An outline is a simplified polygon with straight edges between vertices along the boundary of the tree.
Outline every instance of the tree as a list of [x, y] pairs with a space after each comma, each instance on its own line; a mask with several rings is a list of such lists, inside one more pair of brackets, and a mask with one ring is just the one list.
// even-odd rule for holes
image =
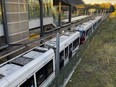
[[111, 13], [115, 11], [115, 7], [112, 5], [111, 5], [109, 10]]

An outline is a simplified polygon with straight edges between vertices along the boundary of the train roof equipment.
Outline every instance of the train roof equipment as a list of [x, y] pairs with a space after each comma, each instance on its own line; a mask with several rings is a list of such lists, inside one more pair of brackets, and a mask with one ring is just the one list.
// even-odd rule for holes
[[83, 23], [83, 24], [77, 26], [75, 30], [83, 31], [87, 31], [91, 26], [101, 19], [101, 16], [98, 16], [93, 19]]
[[[80, 37], [80, 33], [78, 32], [68, 32], [64, 33], [64, 34], [60, 36], [60, 52], [63, 50], [75, 40]], [[56, 48], [56, 38], [54, 38], [50, 40], [46, 42], [45, 43], [46, 48], [47, 47], [51, 47]]]

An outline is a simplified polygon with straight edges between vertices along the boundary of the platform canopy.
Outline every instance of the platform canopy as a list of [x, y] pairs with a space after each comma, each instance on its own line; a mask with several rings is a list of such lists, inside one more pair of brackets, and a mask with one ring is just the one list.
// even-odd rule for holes
[[59, 5], [59, 2], [61, 1], [62, 5], [78, 5], [83, 4], [85, 3], [81, 0], [57, 0], [53, 0], [53, 4], [55, 5]]

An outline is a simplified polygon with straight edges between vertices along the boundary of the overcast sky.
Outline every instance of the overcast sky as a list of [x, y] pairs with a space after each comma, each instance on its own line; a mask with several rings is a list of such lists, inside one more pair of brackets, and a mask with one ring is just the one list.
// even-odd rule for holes
[[113, 4], [116, 3], [116, 0], [82, 0], [86, 3], [105, 3], [109, 2]]

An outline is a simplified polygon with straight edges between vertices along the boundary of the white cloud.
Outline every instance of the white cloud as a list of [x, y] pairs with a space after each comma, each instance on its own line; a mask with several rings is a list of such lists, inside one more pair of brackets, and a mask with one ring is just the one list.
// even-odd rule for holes
[[116, 3], [116, 0], [82, 0], [86, 3], [108, 3], [106, 2], [111, 3], [113, 4]]

